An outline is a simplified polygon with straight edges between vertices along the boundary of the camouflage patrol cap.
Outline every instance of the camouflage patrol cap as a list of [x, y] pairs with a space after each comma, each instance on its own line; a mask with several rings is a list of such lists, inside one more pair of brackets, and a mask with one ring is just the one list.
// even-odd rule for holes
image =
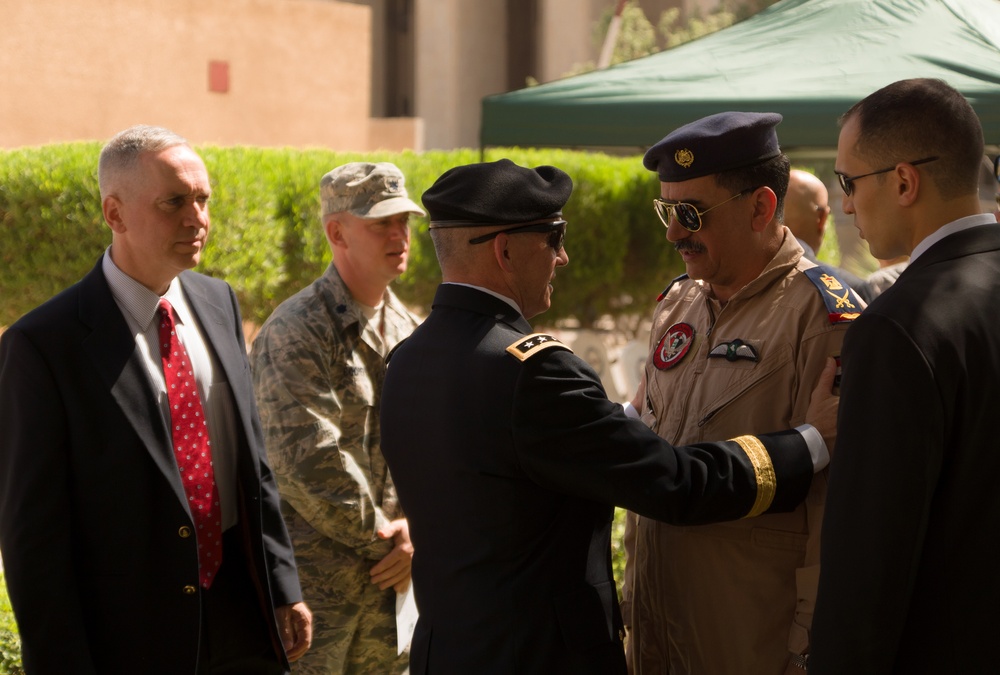
[[646, 169], [657, 172], [660, 182], [678, 182], [759, 164], [778, 156], [781, 153], [775, 128], [783, 119], [778, 113], [725, 112], [708, 116], [685, 125], [673, 131], [649, 149], [644, 156], [643, 163]]
[[394, 164], [386, 162], [373, 163], [363, 162], [353, 162], [335, 168], [322, 177], [320, 187], [323, 217], [337, 213], [346, 212], [361, 218], [378, 219], [402, 213], [413, 213], [423, 216], [424, 212], [417, 204], [408, 198], [403, 174]]

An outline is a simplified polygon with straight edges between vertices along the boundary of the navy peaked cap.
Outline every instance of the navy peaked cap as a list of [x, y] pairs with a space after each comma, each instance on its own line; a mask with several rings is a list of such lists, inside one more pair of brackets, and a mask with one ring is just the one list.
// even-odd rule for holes
[[563, 171], [553, 166], [521, 167], [506, 158], [495, 162], [471, 164], [452, 168], [439, 177], [432, 186], [423, 193], [422, 201], [429, 215], [431, 228], [518, 224], [549, 219], [561, 219], [561, 211], [572, 192], [572, 179]]
[[676, 129], [650, 148], [644, 156], [643, 163], [646, 168], [657, 173], [661, 182], [679, 182], [758, 164], [778, 156], [781, 153], [775, 128], [783, 118], [778, 113], [725, 112], [703, 118]]

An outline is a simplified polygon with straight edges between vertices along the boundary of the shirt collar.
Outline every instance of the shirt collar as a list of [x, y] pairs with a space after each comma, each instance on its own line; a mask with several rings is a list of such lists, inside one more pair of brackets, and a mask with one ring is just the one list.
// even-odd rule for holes
[[[102, 260], [102, 269], [111, 291], [116, 300], [143, 331], [147, 330], [156, 317], [161, 297], [122, 271], [113, 261], [108, 246]], [[191, 325], [192, 318], [191, 311], [186, 302], [179, 279], [175, 277], [162, 297], [167, 299], [173, 307], [179, 323]]]
[[918, 243], [910, 255], [911, 264], [921, 255], [936, 243], [951, 235], [976, 226], [996, 224], [996, 219], [994, 215], [989, 213], [963, 217], [942, 226]]
[[471, 284], [458, 282], [443, 282], [443, 283], [475, 289], [495, 297], [511, 306], [519, 315], [523, 315], [519, 307], [515, 301], [503, 295], [489, 289]]

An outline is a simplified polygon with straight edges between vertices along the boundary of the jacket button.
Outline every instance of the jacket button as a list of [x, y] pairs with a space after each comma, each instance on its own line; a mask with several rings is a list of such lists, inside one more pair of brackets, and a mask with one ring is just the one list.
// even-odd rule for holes
[[186, 585], [183, 589], [183, 593], [186, 595], [192, 595], [196, 593], [197, 591], [196, 587], [192, 585]]
[[186, 526], [181, 526], [178, 531], [178, 535], [182, 538], [188, 538], [192, 535], [192, 531], [190, 527]]

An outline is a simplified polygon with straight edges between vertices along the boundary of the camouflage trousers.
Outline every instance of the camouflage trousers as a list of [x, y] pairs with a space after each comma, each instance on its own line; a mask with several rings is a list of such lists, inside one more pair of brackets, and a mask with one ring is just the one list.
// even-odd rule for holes
[[[382, 591], [371, 582], [368, 571], [375, 562], [355, 556], [353, 563], [346, 565], [342, 556], [333, 566], [328, 551], [295, 549], [304, 599], [313, 613], [313, 639], [311, 648], [302, 658], [292, 664], [292, 674], [297, 675], [397, 675], [408, 673], [409, 650], [397, 655], [395, 608], [395, 590]], [[314, 559], [313, 553], [327, 553], [317, 556], [321, 560]]]

